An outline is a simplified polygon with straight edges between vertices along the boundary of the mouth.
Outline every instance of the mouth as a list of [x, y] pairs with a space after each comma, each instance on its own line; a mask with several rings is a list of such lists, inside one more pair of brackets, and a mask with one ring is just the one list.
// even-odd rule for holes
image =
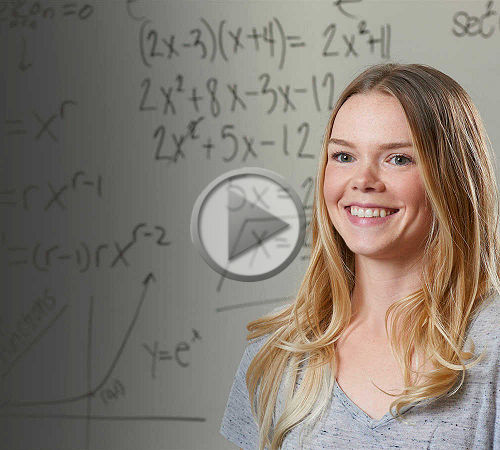
[[361, 217], [351, 214], [350, 207], [345, 207], [346, 212], [348, 220], [355, 226], [364, 227], [371, 227], [375, 226], [376, 227], [383, 226], [387, 223], [393, 222], [390, 220], [400, 213], [400, 209], [395, 210], [390, 214], [383, 217], [378, 216], [372, 217]]
[[[352, 215], [351, 210], [351, 206], [347, 206], [344, 208], [347, 212], [347, 213], [353, 217], [357, 217], [365, 219], [366, 218], [370, 219], [373, 218], [379, 218], [380, 216], [365, 217], [361, 217]], [[389, 215], [388, 213], [385, 217], [387, 217], [395, 214], [400, 211], [400, 209], [382, 208], [389, 211], [391, 211]]]

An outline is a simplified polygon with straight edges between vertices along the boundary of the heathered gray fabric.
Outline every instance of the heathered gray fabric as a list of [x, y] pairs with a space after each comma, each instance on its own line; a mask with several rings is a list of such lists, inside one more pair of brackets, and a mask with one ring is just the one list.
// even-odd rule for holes
[[[470, 350], [470, 338], [475, 343], [475, 354], [486, 351], [485, 358], [474, 367], [467, 370], [464, 384], [452, 397], [409, 405], [404, 411], [403, 417], [408, 423], [400, 423], [388, 413], [379, 420], [374, 420], [352, 402], [337, 384], [327, 412], [311, 435], [311, 439], [304, 444], [303, 448], [312, 450], [321, 449], [379, 449], [383, 448], [416, 449], [489, 449], [500, 450], [500, 298], [496, 295], [484, 303], [469, 325], [466, 337], [465, 349]], [[258, 428], [252, 415], [245, 380], [246, 371], [251, 361], [268, 336], [263, 336], [248, 343], [235, 376], [219, 432], [227, 439], [245, 450], [258, 449]], [[286, 435], [282, 449], [300, 449], [298, 436], [302, 426], [300, 425]], [[276, 417], [282, 413], [284, 382], [279, 389]]]

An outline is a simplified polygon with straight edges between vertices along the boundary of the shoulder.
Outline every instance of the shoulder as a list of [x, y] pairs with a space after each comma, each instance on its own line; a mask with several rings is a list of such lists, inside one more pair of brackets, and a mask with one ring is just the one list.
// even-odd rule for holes
[[[256, 337], [258, 338], [250, 339], [247, 343], [247, 349], [248, 353], [255, 355], [260, 349], [267, 341], [271, 337], [272, 333], [269, 333], [262, 336]], [[274, 308], [264, 315], [267, 316], [274, 315], [282, 311], [287, 308], [291, 304], [283, 304], [279, 306]]]
[[271, 336], [270, 334], [266, 334], [257, 338], [251, 339], [247, 342], [245, 352], [245, 356], [249, 359], [253, 359], [255, 356], [264, 345], [270, 337]]
[[471, 321], [466, 341], [466, 349], [469, 350], [468, 342], [471, 338], [475, 347], [474, 353], [479, 354], [484, 351], [486, 352], [486, 357], [489, 362], [487, 365], [492, 368], [500, 362], [500, 331], [499, 327], [500, 319], [500, 295], [496, 293], [482, 303]]
[[292, 303], [285, 303], [287, 304], [282, 304], [278, 306], [271, 309], [267, 315], [273, 315], [279, 313], [289, 307]]
[[[267, 333], [267, 334], [251, 339], [247, 341], [246, 346], [243, 357], [243, 359], [247, 366], [265, 344], [271, 337], [273, 333]], [[273, 315], [280, 312], [289, 306], [291, 304], [283, 304], [270, 310], [266, 315]]]
[[482, 303], [472, 319], [470, 326], [470, 334], [472, 338], [480, 338], [481, 340], [496, 341], [500, 341], [500, 334], [498, 326], [500, 322], [500, 295], [496, 292]]

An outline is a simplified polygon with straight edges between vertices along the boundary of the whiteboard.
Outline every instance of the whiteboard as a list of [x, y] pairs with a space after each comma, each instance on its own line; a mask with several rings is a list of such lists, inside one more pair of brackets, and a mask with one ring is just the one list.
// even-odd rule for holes
[[480, 111], [494, 148], [500, 140], [498, 121], [500, 59], [500, 17], [493, 2], [465, 1], [147, 1], [23, 1], [0, 2], [1, 101], [0, 105], [0, 261], [2, 273], [0, 319], [0, 442], [10, 449], [234, 449], [218, 432], [234, 374], [245, 346], [245, 324], [276, 307], [293, 300], [308, 264], [309, 235], [291, 264], [272, 277], [253, 283], [223, 277], [206, 263], [191, 241], [190, 222], [195, 201], [210, 182], [231, 170], [253, 167], [271, 170], [285, 178], [300, 198], [309, 224], [318, 154], [330, 109], [345, 85], [370, 64], [388, 61], [429, 64], [453, 77], [468, 91]]

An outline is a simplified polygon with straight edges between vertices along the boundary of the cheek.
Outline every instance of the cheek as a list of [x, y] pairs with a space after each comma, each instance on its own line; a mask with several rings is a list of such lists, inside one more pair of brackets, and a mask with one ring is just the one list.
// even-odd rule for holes
[[335, 202], [339, 195], [339, 179], [328, 166], [326, 167], [323, 188], [323, 192], [326, 203], [330, 203]]
[[427, 202], [425, 189], [420, 177], [417, 173], [416, 175], [406, 180], [401, 185], [401, 191], [406, 199], [407, 199], [408, 203], [418, 209], [426, 209]]
[[408, 208], [408, 221], [413, 222], [413, 226], [418, 228], [421, 232], [428, 231], [432, 222], [432, 209], [426, 195], [425, 188], [419, 175], [409, 178], [405, 183], [400, 183], [399, 186], [401, 190], [402, 197]]

